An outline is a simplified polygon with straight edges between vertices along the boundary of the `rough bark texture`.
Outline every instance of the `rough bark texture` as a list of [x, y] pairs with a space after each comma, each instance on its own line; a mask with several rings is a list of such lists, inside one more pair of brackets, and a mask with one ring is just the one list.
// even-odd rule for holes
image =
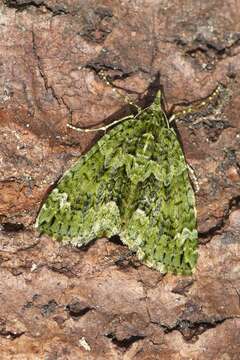
[[[1, 223], [0, 244], [0, 325], [1, 359], [90, 359], [171, 359], [216, 359], [227, 360], [240, 358], [240, 134], [239, 129], [240, 95], [239, 77], [240, 63], [240, 5], [238, 1], [196, 0], [127, 1], [39, 0], [0, 0], [0, 219]], [[192, 277], [164, 276], [138, 263], [134, 257], [125, 259], [126, 248], [118, 242], [100, 238], [85, 249], [63, 247], [50, 238], [38, 235], [33, 226], [40, 204], [59, 177], [96, 140], [96, 135], [79, 134], [65, 127], [68, 121], [86, 126], [117, 118], [129, 110], [97, 76], [98, 69], [103, 69], [116, 79], [115, 83], [141, 102], [148, 102], [148, 89], [158, 71], [165, 96], [167, 110], [197, 101], [210, 95], [220, 82], [222, 86], [218, 100], [201, 111], [176, 123], [187, 159], [196, 172], [200, 189], [197, 195], [198, 224], [200, 233], [199, 259], [196, 272]]]

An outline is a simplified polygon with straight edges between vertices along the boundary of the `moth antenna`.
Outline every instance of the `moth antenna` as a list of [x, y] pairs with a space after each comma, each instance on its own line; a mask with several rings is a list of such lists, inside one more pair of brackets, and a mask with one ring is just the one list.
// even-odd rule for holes
[[136, 116], [130, 115], [112, 122], [112, 123], [109, 124], [105, 126], [97, 128], [84, 128], [73, 126], [72, 124], [68, 123], [67, 122], [67, 127], [68, 127], [78, 132], [92, 132], [101, 131], [99, 130], [105, 131], [109, 128], [121, 122], [126, 120], [135, 119], [135, 117], [139, 115], [138, 113]]
[[78, 132], [94, 132], [99, 131], [101, 130], [105, 132], [111, 127], [123, 121], [127, 120], [134, 119], [142, 113], [143, 109], [133, 102], [131, 98], [129, 96], [125, 95], [124, 95], [116, 88], [105, 74], [103, 70], [101, 70], [98, 74], [101, 79], [104, 80], [105, 83], [110, 86], [115, 93], [127, 104], [135, 107], [137, 111], [137, 113], [134, 117], [134, 115], [129, 115], [120, 119], [116, 120], [109, 124], [108, 125], [97, 128], [84, 128], [73, 126], [72, 124], [68, 123], [67, 122], [67, 127], [68, 127]]
[[198, 104], [191, 106], [181, 111], [177, 112], [172, 115], [168, 121], [169, 121], [169, 124], [173, 121], [183, 116], [197, 112], [201, 110], [207, 106], [215, 100], [220, 94], [222, 88], [222, 84], [219, 84], [215, 90], [213, 91], [211, 95], [206, 98]]
[[104, 72], [105, 71], [101, 70], [100, 71], [98, 74], [101, 79], [109, 86], [112, 88], [113, 92], [127, 104], [135, 107], [138, 113], [139, 111], [140, 113], [141, 109], [135, 102], [133, 102], [131, 98], [127, 95], [122, 94], [114, 85], [109, 78]]

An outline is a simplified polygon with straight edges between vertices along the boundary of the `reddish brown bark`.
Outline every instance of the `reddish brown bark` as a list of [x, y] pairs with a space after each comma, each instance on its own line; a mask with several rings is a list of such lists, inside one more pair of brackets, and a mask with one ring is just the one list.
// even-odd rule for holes
[[[240, 210], [240, 139], [239, 124], [240, 102], [239, 72], [240, 68], [240, 7], [236, 1], [199, 0], [137, 1], [128, 2], [64, 0], [60, 2], [53, 0], [8, 0], [0, 2], [0, 162], [0, 241], [1, 278], [0, 301], [0, 327], [1, 359], [173, 359], [239, 359], [240, 303]], [[199, 259], [196, 273], [191, 277], [162, 276], [157, 272], [140, 265], [133, 257], [119, 262], [126, 249], [123, 245], [103, 239], [98, 240], [84, 250], [64, 247], [47, 237], [40, 237], [34, 229], [35, 218], [41, 203], [55, 182], [96, 139], [96, 135], [79, 134], [67, 128], [67, 122], [84, 125], [101, 124], [130, 111], [96, 75], [101, 68], [116, 79], [115, 84], [127, 90], [134, 100], [144, 103], [150, 101], [147, 90], [159, 71], [167, 110], [204, 99], [221, 83], [222, 89], [218, 100], [195, 114], [177, 121], [177, 126], [186, 156], [196, 173], [200, 189], [197, 195], [198, 222], [200, 234]]]

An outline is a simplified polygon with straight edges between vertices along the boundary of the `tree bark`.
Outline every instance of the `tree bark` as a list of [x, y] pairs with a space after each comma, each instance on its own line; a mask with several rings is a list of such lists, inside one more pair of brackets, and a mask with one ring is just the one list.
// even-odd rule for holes
[[[72, 359], [142, 359], [205, 359], [239, 359], [240, 355], [240, 172], [240, 134], [239, 129], [240, 97], [239, 75], [240, 65], [240, 5], [234, 0], [221, 2], [214, 0], [109, 1], [53, 0], [0, 0], [0, 162], [0, 273], [0, 329], [1, 359]], [[159, 85], [163, 91], [165, 110], [168, 116], [191, 105], [197, 109], [190, 115], [177, 117], [176, 126], [187, 160], [194, 170], [198, 183], [197, 204], [199, 239], [199, 257], [196, 271], [191, 277], [163, 275], [139, 263], [134, 256], [126, 257], [127, 248], [116, 240], [98, 239], [83, 250], [65, 246], [46, 236], [40, 236], [33, 226], [40, 206], [56, 182], [81, 154], [86, 152], [101, 134], [90, 133], [80, 134], [66, 127], [68, 122], [78, 126], [101, 125], [128, 114], [130, 110], [98, 76], [99, 70], [104, 70], [118, 88], [143, 106], [151, 102], [154, 81], [160, 73]], [[220, 94], [203, 108], [197, 105], [208, 98], [218, 88]]]

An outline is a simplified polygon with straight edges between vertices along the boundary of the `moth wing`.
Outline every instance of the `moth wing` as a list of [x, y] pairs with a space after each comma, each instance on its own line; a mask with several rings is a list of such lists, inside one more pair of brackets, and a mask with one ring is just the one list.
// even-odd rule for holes
[[129, 151], [128, 138], [132, 139], [130, 147], [135, 148], [134, 142], [138, 140], [139, 130], [134, 121], [129, 120], [115, 127], [102, 137], [92, 148], [88, 153], [81, 157], [73, 167], [65, 173], [58, 183], [56, 187], [49, 195], [46, 201], [40, 211], [37, 219], [36, 226], [41, 233], [45, 233], [56, 239], [66, 242], [70, 242], [74, 245], [81, 246], [96, 238], [105, 237], [110, 237], [121, 232], [122, 223], [121, 219], [122, 213], [122, 206], [124, 206], [124, 196], [127, 192], [129, 180], [127, 179], [125, 170], [127, 163], [132, 161], [132, 156], [124, 150], [127, 147]]
[[142, 144], [138, 147], [144, 149], [144, 154], [139, 153], [135, 158], [135, 167], [129, 175], [132, 179], [135, 175], [135, 185], [132, 181], [130, 193], [137, 194], [133, 202], [135, 204], [127, 225], [121, 232], [121, 238], [132, 250], [136, 251], [138, 258], [147, 265], [163, 272], [170, 272], [180, 274], [191, 274], [197, 259], [197, 240], [195, 198], [191, 183], [189, 179], [187, 165], [180, 144], [174, 131], [166, 126], [156, 126], [160, 121], [156, 118], [163, 116], [152, 107], [143, 117], [146, 132], [142, 139]]

